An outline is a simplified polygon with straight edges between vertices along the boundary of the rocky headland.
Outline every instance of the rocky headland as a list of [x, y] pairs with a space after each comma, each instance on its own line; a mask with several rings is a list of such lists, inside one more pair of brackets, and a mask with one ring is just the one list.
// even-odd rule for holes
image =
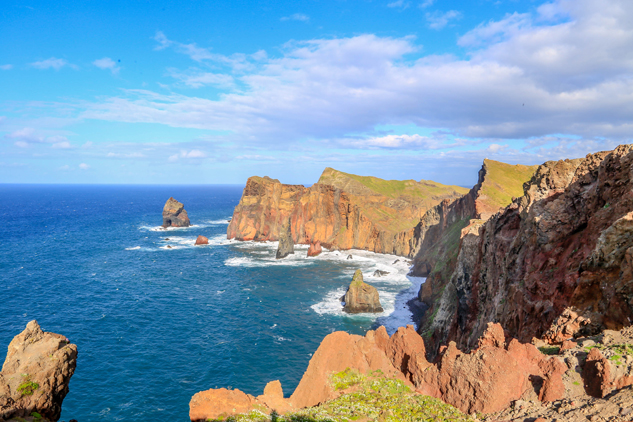
[[186, 211], [183, 204], [179, 202], [172, 197], [170, 197], [167, 201], [164, 207], [162, 217], [163, 215], [163, 222], [162, 227], [166, 228], [169, 227], [190, 227], [190, 221]]
[[[633, 190], [633, 145], [623, 145], [612, 151], [589, 154], [585, 158], [548, 162], [538, 167], [523, 189], [523, 195], [515, 198], [509, 206], [485, 221], [469, 221], [469, 225], [457, 232], [454, 253], [440, 253], [433, 270], [419, 294], [431, 307], [421, 322], [421, 329], [431, 356], [435, 355], [442, 344], [453, 341], [461, 348], [469, 349], [475, 346], [488, 321], [500, 322], [510, 335], [524, 342], [543, 336], [568, 307], [574, 307], [576, 313], [591, 322], [582, 329], [585, 334], [594, 334], [606, 329], [620, 329], [631, 324], [633, 313]], [[419, 275], [428, 269], [428, 259], [419, 254], [415, 259], [415, 269]], [[558, 341], [550, 337], [549, 342]]]
[[60, 418], [62, 402], [69, 391], [69, 382], [76, 368], [77, 346], [69, 342], [67, 338], [61, 335], [42, 331], [36, 320], [28, 323], [24, 331], [16, 336], [9, 345], [6, 358], [0, 373], [0, 421], [23, 421], [27, 418], [37, 419], [41, 421], [56, 421]]
[[469, 190], [456, 186], [449, 186], [430, 181], [399, 181], [351, 175], [327, 167], [317, 183], [308, 188], [301, 185], [287, 185], [268, 177], [252, 177], [248, 179], [244, 192], [227, 229], [227, 238], [241, 240], [278, 241], [282, 226], [290, 217], [292, 237], [295, 244], [308, 244], [318, 241], [327, 249], [361, 249], [382, 253], [411, 256], [414, 250], [415, 226], [426, 211], [443, 200], [449, 200], [461, 197]]

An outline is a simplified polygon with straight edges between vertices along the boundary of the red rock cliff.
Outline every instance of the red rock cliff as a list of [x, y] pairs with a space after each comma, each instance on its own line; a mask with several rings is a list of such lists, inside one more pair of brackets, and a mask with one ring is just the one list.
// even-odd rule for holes
[[443, 284], [441, 292], [433, 298], [431, 309], [424, 318], [422, 330], [432, 355], [442, 343], [452, 340], [461, 348], [473, 347], [489, 320], [501, 323], [511, 336], [523, 341], [542, 336], [566, 307], [573, 306], [592, 321], [588, 329], [598, 330], [602, 328], [618, 329], [631, 323], [633, 311], [633, 146], [626, 145], [609, 152], [591, 154], [582, 159], [548, 162], [540, 166], [531, 179], [524, 187], [524, 194], [502, 212], [493, 216], [479, 227], [464, 232], [453, 269], [439, 284]]
[[319, 241], [327, 248], [349, 249], [354, 248], [404, 256], [411, 256], [415, 248], [415, 225], [423, 213], [430, 207], [447, 198], [452, 199], [459, 197], [466, 190], [458, 187], [442, 185], [426, 181], [387, 181], [375, 178], [366, 178], [326, 169], [319, 182], [308, 188], [301, 185], [283, 185], [278, 180], [265, 177], [249, 177], [241, 199], [235, 210], [227, 231], [228, 239], [277, 241], [282, 223], [290, 218], [294, 243], [304, 244]]

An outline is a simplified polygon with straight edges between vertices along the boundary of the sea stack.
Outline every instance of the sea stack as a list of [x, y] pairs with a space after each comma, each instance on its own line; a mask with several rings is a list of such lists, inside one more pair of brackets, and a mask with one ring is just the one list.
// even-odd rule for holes
[[278, 247], [276, 254], [276, 259], [281, 259], [286, 257], [291, 254], [294, 254], [294, 244], [292, 236], [291, 225], [291, 221], [289, 217], [287, 222], [283, 224], [280, 231], [280, 235]]
[[379, 313], [384, 311], [380, 303], [379, 294], [376, 288], [364, 282], [362, 272], [361, 270], [356, 270], [351, 283], [344, 297], [345, 305], [343, 310], [348, 313]]
[[176, 200], [171, 196], [167, 201], [164, 207], [163, 212], [163, 222], [162, 227], [190, 227], [190, 222], [188, 216], [183, 204]]
[[316, 242], [311, 242], [306, 256], [311, 257], [318, 256], [322, 251], [321, 243], [317, 240]]
[[204, 236], [200, 235], [199, 235], [196, 240], [195, 245], [208, 245], [209, 243], [208, 238]]

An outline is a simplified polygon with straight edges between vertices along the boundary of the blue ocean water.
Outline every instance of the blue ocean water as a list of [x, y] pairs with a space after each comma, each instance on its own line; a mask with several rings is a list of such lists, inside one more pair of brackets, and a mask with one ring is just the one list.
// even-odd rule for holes
[[[227, 222], [240, 198], [243, 186], [88, 186], [66, 185], [0, 185], [0, 328], [0, 362], [4, 361], [9, 341], [35, 318], [44, 330], [63, 334], [79, 347], [78, 364], [63, 406], [62, 420], [97, 421], [163, 420], [188, 421], [188, 403], [195, 392], [218, 387], [234, 387], [257, 396], [269, 380], [280, 379], [286, 395], [293, 392], [323, 336], [338, 329], [359, 334], [382, 323], [391, 332], [412, 320], [405, 303], [416, 294], [422, 279], [407, 278], [408, 264], [396, 257], [359, 251], [327, 252], [316, 258], [306, 258], [307, 247], [299, 247], [296, 254], [280, 262], [274, 259], [276, 244], [226, 241]], [[344, 315], [338, 300], [357, 268], [363, 269], [366, 280], [379, 288], [385, 312], [379, 315]], [[162, 207], [170, 195], [184, 203], [194, 227], [160, 231]], [[208, 246], [193, 246], [199, 233], [211, 239]], [[383, 278], [371, 276], [377, 268], [391, 273]]]

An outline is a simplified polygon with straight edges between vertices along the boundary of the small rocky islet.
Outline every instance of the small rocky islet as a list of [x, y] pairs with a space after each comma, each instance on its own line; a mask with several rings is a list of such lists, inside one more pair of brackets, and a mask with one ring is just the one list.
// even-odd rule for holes
[[[393, 254], [411, 262], [411, 275], [427, 277], [416, 299], [429, 308], [414, 326], [401, 327], [390, 336], [382, 326], [362, 336], [337, 331], [323, 338], [295, 391], [287, 398], [279, 381], [271, 381], [258, 397], [233, 389], [210, 389], [192, 396], [189, 418], [193, 421], [221, 420], [248, 421], [418, 421], [629, 421], [633, 419], [633, 213], [633, 145], [622, 145], [612, 151], [595, 153], [579, 159], [548, 162], [538, 166], [511, 165], [485, 159], [476, 185], [468, 191], [427, 181], [384, 181], [326, 169], [318, 183], [308, 188], [298, 185], [284, 185], [272, 178], [250, 178], [226, 232], [229, 239], [279, 241], [278, 254], [288, 256], [297, 244], [309, 245], [310, 255], [320, 248], [346, 250], [355, 248]], [[12, 342], [0, 378], [0, 420], [57, 420], [76, 364], [77, 348], [61, 335], [44, 333], [34, 320]], [[357, 271], [345, 296], [345, 306], [382, 309], [377, 291], [362, 280], [362, 272]], [[164, 225], [186, 228], [190, 223], [183, 205], [170, 197], [163, 212]], [[373, 277], [385, 276], [377, 270]]]

